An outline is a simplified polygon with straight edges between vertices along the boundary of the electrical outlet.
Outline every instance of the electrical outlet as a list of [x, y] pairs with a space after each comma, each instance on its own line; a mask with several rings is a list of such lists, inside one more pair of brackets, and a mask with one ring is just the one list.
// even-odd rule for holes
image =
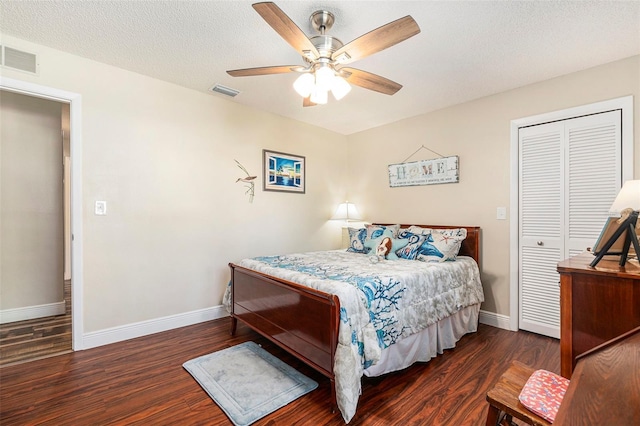
[[106, 215], [107, 213], [107, 202], [105, 201], [96, 201], [95, 204], [95, 215]]

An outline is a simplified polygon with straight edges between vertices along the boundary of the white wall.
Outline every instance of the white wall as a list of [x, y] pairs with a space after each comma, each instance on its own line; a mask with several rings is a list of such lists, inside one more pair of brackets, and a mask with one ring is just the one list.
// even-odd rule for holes
[[[638, 120], [640, 116], [640, 55], [630, 58], [451, 107], [349, 136], [350, 182], [350, 201], [356, 203], [364, 216], [373, 221], [410, 223], [476, 225], [482, 227], [482, 277], [486, 299], [482, 310], [509, 316], [509, 220], [496, 220], [496, 208], [510, 206], [510, 120], [629, 95], [634, 95], [635, 145], [640, 144]], [[401, 162], [422, 145], [445, 156], [459, 155], [460, 183], [396, 188], [389, 188], [387, 168], [389, 164]], [[422, 150], [409, 161], [436, 158], [435, 154]], [[635, 169], [638, 170], [640, 150], [636, 148]]]
[[[3, 44], [39, 54], [40, 76], [2, 69], [3, 76], [80, 94], [82, 98], [83, 241], [84, 253], [83, 299], [84, 331], [89, 333], [219, 305], [229, 277], [228, 262], [255, 255], [338, 248], [341, 236], [338, 224], [327, 221], [339, 202], [345, 198], [344, 175], [348, 158], [331, 154], [344, 151], [346, 137], [305, 124], [245, 107], [217, 96], [188, 89], [3, 35]], [[262, 148], [306, 156], [307, 176], [306, 194], [263, 192], [258, 178], [254, 202], [250, 204], [242, 186], [234, 181], [244, 173], [233, 163], [236, 158], [253, 174], [262, 174]], [[93, 215], [95, 200], [104, 200], [108, 203], [106, 216]]]

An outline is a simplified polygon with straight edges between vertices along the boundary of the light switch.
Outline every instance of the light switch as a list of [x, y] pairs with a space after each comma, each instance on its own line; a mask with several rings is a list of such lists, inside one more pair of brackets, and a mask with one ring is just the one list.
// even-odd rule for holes
[[506, 220], [507, 216], [506, 207], [497, 207], [497, 216], [496, 216], [498, 220]]
[[95, 215], [106, 215], [107, 213], [107, 202], [105, 201], [96, 201], [95, 204]]

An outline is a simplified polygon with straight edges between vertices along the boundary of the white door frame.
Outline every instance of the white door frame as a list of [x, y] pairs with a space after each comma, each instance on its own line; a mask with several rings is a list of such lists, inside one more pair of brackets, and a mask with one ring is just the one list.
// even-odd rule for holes
[[519, 269], [518, 239], [519, 225], [519, 195], [518, 191], [519, 185], [519, 145], [518, 130], [522, 127], [545, 123], [614, 110], [622, 109], [622, 183], [633, 178], [633, 134], [633, 95], [548, 113], [517, 119], [511, 121], [511, 156], [510, 179], [510, 284], [510, 329], [516, 332], [519, 328], [519, 305], [518, 301], [519, 293], [518, 285]]
[[66, 103], [70, 104], [70, 140], [71, 164], [71, 195], [70, 203], [72, 240], [71, 245], [71, 267], [72, 283], [71, 287], [72, 299], [72, 347], [74, 351], [84, 349], [83, 338], [83, 286], [82, 211], [82, 168], [81, 95], [79, 94], [0, 76], [0, 89], [35, 97]]

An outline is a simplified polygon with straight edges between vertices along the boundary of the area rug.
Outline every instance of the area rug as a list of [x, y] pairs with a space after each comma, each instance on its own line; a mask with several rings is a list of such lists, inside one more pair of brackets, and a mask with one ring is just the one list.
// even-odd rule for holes
[[242, 426], [248, 425], [286, 405], [301, 396], [315, 389], [319, 384], [305, 376], [269, 353], [253, 342], [246, 342], [232, 347], [187, 361], [183, 366], [227, 415], [235, 425]]

